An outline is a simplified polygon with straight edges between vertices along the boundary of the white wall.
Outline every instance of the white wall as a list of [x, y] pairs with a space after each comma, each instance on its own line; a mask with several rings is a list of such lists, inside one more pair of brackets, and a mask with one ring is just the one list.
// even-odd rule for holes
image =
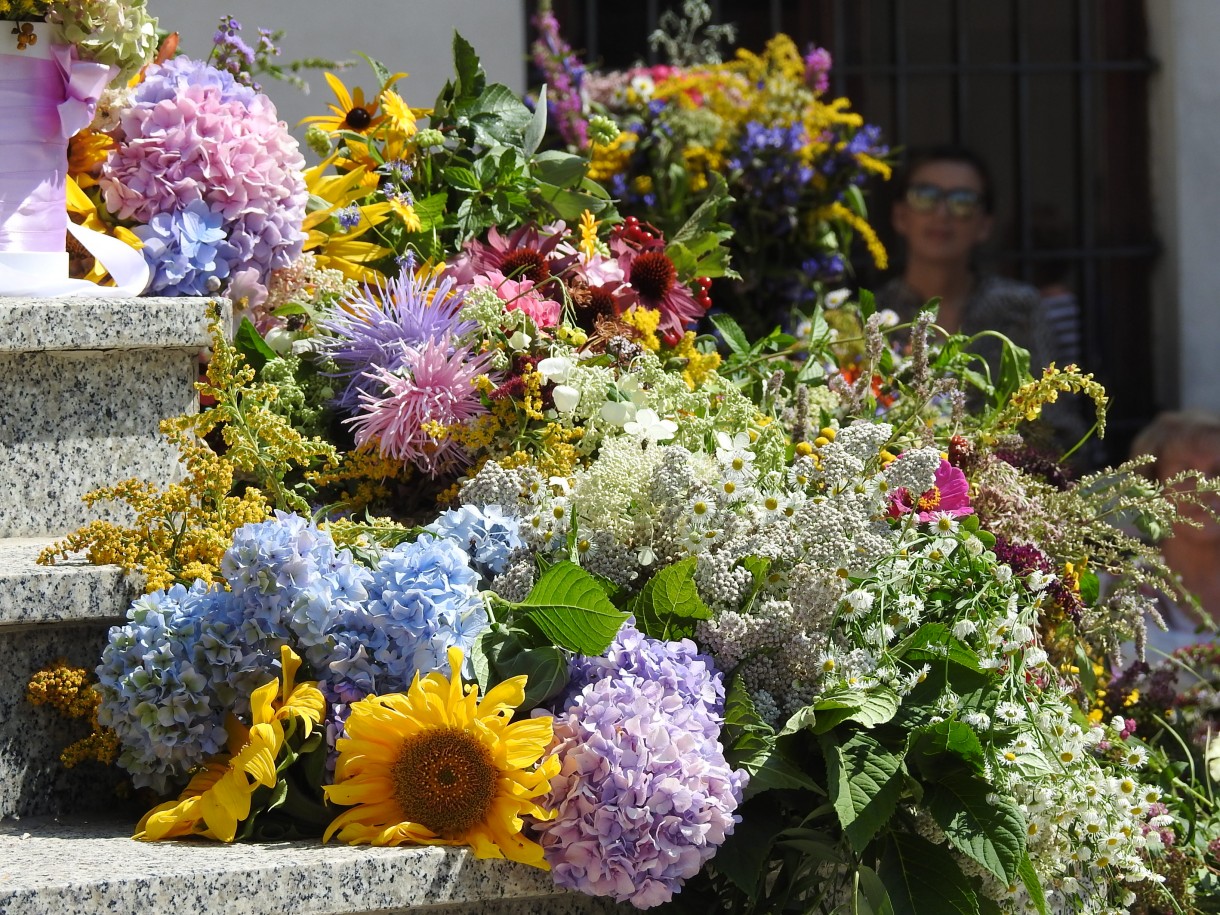
[[1146, 0], [1152, 51], [1161, 68], [1151, 82], [1152, 169], [1155, 218], [1166, 251], [1154, 279], [1155, 349], [1159, 400], [1167, 407], [1198, 408], [1220, 413], [1220, 53], [1220, 3], [1215, 0]]
[[[232, 13], [243, 26], [242, 36], [253, 45], [259, 27], [286, 30], [282, 43], [284, 60], [312, 57], [356, 60], [356, 67], [339, 75], [350, 88], [359, 85], [368, 92], [376, 87], [370, 71], [357, 52], [379, 59], [394, 72], [408, 72], [409, 78], [399, 83], [399, 90], [413, 107], [430, 107], [452, 70], [451, 41], [455, 29], [474, 45], [491, 80], [505, 83], [519, 92], [526, 87], [526, 49], [524, 0], [232, 0], [218, 3], [183, 0], [148, 0], [149, 9], [160, 18], [162, 29], [181, 32], [181, 51], [197, 58], [209, 53], [219, 17]], [[313, 88], [308, 98], [290, 86], [264, 79], [264, 90], [273, 98], [282, 118], [292, 125], [309, 114], [325, 113], [332, 96], [319, 70], [304, 74]]]

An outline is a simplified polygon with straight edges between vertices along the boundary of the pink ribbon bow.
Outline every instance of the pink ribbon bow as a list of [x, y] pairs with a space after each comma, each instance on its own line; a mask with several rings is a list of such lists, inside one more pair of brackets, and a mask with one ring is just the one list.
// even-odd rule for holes
[[98, 101], [115, 72], [114, 68], [104, 64], [77, 59], [76, 47], [70, 45], [55, 45], [51, 51], [64, 82], [66, 99], [58, 105], [58, 110], [63, 137], [70, 138], [92, 122]]

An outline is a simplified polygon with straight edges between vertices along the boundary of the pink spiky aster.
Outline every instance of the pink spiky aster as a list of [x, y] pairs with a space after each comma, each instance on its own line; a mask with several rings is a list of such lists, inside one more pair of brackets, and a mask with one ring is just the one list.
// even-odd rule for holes
[[891, 494], [889, 515], [896, 518], [915, 511], [917, 520], [925, 523], [937, 520], [938, 516], [945, 515], [955, 518], [975, 513], [969, 502], [969, 484], [963, 472], [943, 458], [936, 471], [932, 487], [916, 498], [904, 487], [900, 487]]
[[447, 427], [467, 422], [485, 412], [473, 380], [487, 369], [489, 355], [474, 355], [467, 347], [453, 350], [443, 341], [430, 340], [408, 348], [407, 356], [396, 372], [377, 366], [369, 373], [369, 377], [384, 386], [384, 394], [360, 392], [361, 406], [359, 414], [345, 421], [353, 427], [357, 445], [378, 439], [381, 454], [412, 464], [429, 475], [443, 474], [464, 464], [469, 459], [461, 445], [449, 438], [439, 439], [423, 427], [434, 423]]

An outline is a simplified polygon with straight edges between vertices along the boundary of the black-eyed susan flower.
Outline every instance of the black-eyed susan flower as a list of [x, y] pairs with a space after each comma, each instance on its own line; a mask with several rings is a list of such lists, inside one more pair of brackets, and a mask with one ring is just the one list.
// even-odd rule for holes
[[134, 838], [149, 841], [193, 835], [226, 842], [233, 842], [239, 825], [250, 815], [252, 794], [260, 787], [273, 787], [278, 780], [277, 761], [286, 739], [285, 722], [295, 721], [306, 738], [325, 715], [325, 699], [314, 683], [294, 684], [301, 659], [285, 645], [281, 649], [282, 680], [273, 680], [254, 691], [251, 698], [251, 725], [248, 729], [231, 716], [228, 723], [230, 753], [215, 758], [194, 776], [178, 800], [165, 803], [148, 812], [138, 824]]
[[351, 807], [332, 822], [324, 834], [352, 844], [397, 845], [468, 845], [478, 857], [507, 859], [547, 869], [541, 846], [522, 835], [523, 815], [546, 819], [551, 815], [536, 802], [548, 793], [550, 779], [559, 772], [559, 760], [544, 756], [553, 736], [550, 716], [511, 722], [514, 710], [524, 701], [525, 676], [514, 677], [492, 688], [479, 703], [477, 686], [464, 690], [460, 674], [463, 658], [460, 648], [448, 649], [452, 680], [436, 671], [421, 679], [417, 674], [407, 693], [372, 696], [353, 704], [346, 725], [347, 737], [338, 741], [339, 758], [335, 772], [335, 784], [324, 788], [329, 801]]
[[379, 112], [380, 100], [385, 91], [404, 74], [396, 74], [386, 81], [374, 97], [366, 102], [362, 88], [358, 87], [349, 92], [342, 80], [332, 73], [326, 73], [325, 78], [335, 96], [336, 103], [328, 106], [331, 113], [327, 115], [316, 115], [304, 118], [300, 123], [314, 123], [333, 134], [347, 131], [362, 134], [379, 125], [384, 118]]

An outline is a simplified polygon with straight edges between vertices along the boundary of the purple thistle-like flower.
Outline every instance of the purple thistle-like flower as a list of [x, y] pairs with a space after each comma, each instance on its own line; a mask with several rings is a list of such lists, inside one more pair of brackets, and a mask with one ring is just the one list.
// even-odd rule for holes
[[557, 816], [537, 827], [557, 884], [647, 908], [666, 902], [712, 857], [740, 819], [735, 813], [747, 780], [745, 771], [734, 771], [726, 761], [719, 740], [724, 698], [722, 676], [690, 641], [666, 642], [646, 637], [628, 623], [602, 658], [577, 658], [571, 669], [576, 693], [555, 721], [556, 752], [563, 765], [552, 782], [548, 802]]
[[360, 410], [363, 396], [382, 389], [370, 376], [378, 370], [395, 371], [403, 366], [412, 347], [431, 341], [446, 342], [471, 330], [475, 324], [459, 320], [459, 313], [464, 293], [456, 290], [453, 279], [416, 276], [408, 269], [382, 286], [365, 286], [363, 292], [340, 306], [330, 319], [320, 322], [321, 329], [333, 336], [325, 338], [327, 353], [338, 366], [337, 377], [348, 379], [346, 387], [336, 400], [337, 406], [353, 415]]
[[379, 366], [368, 372], [369, 380], [377, 391], [360, 391], [360, 413], [344, 421], [352, 426], [358, 446], [376, 438], [383, 455], [411, 463], [430, 476], [446, 473], [464, 464], [468, 459], [465, 449], [450, 437], [433, 434], [436, 427], [446, 428], [467, 422], [486, 411], [472, 381], [487, 370], [490, 355], [475, 355], [467, 348], [450, 349], [446, 342], [429, 339], [421, 345], [404, 347], [399, 368], [395, 372]]

